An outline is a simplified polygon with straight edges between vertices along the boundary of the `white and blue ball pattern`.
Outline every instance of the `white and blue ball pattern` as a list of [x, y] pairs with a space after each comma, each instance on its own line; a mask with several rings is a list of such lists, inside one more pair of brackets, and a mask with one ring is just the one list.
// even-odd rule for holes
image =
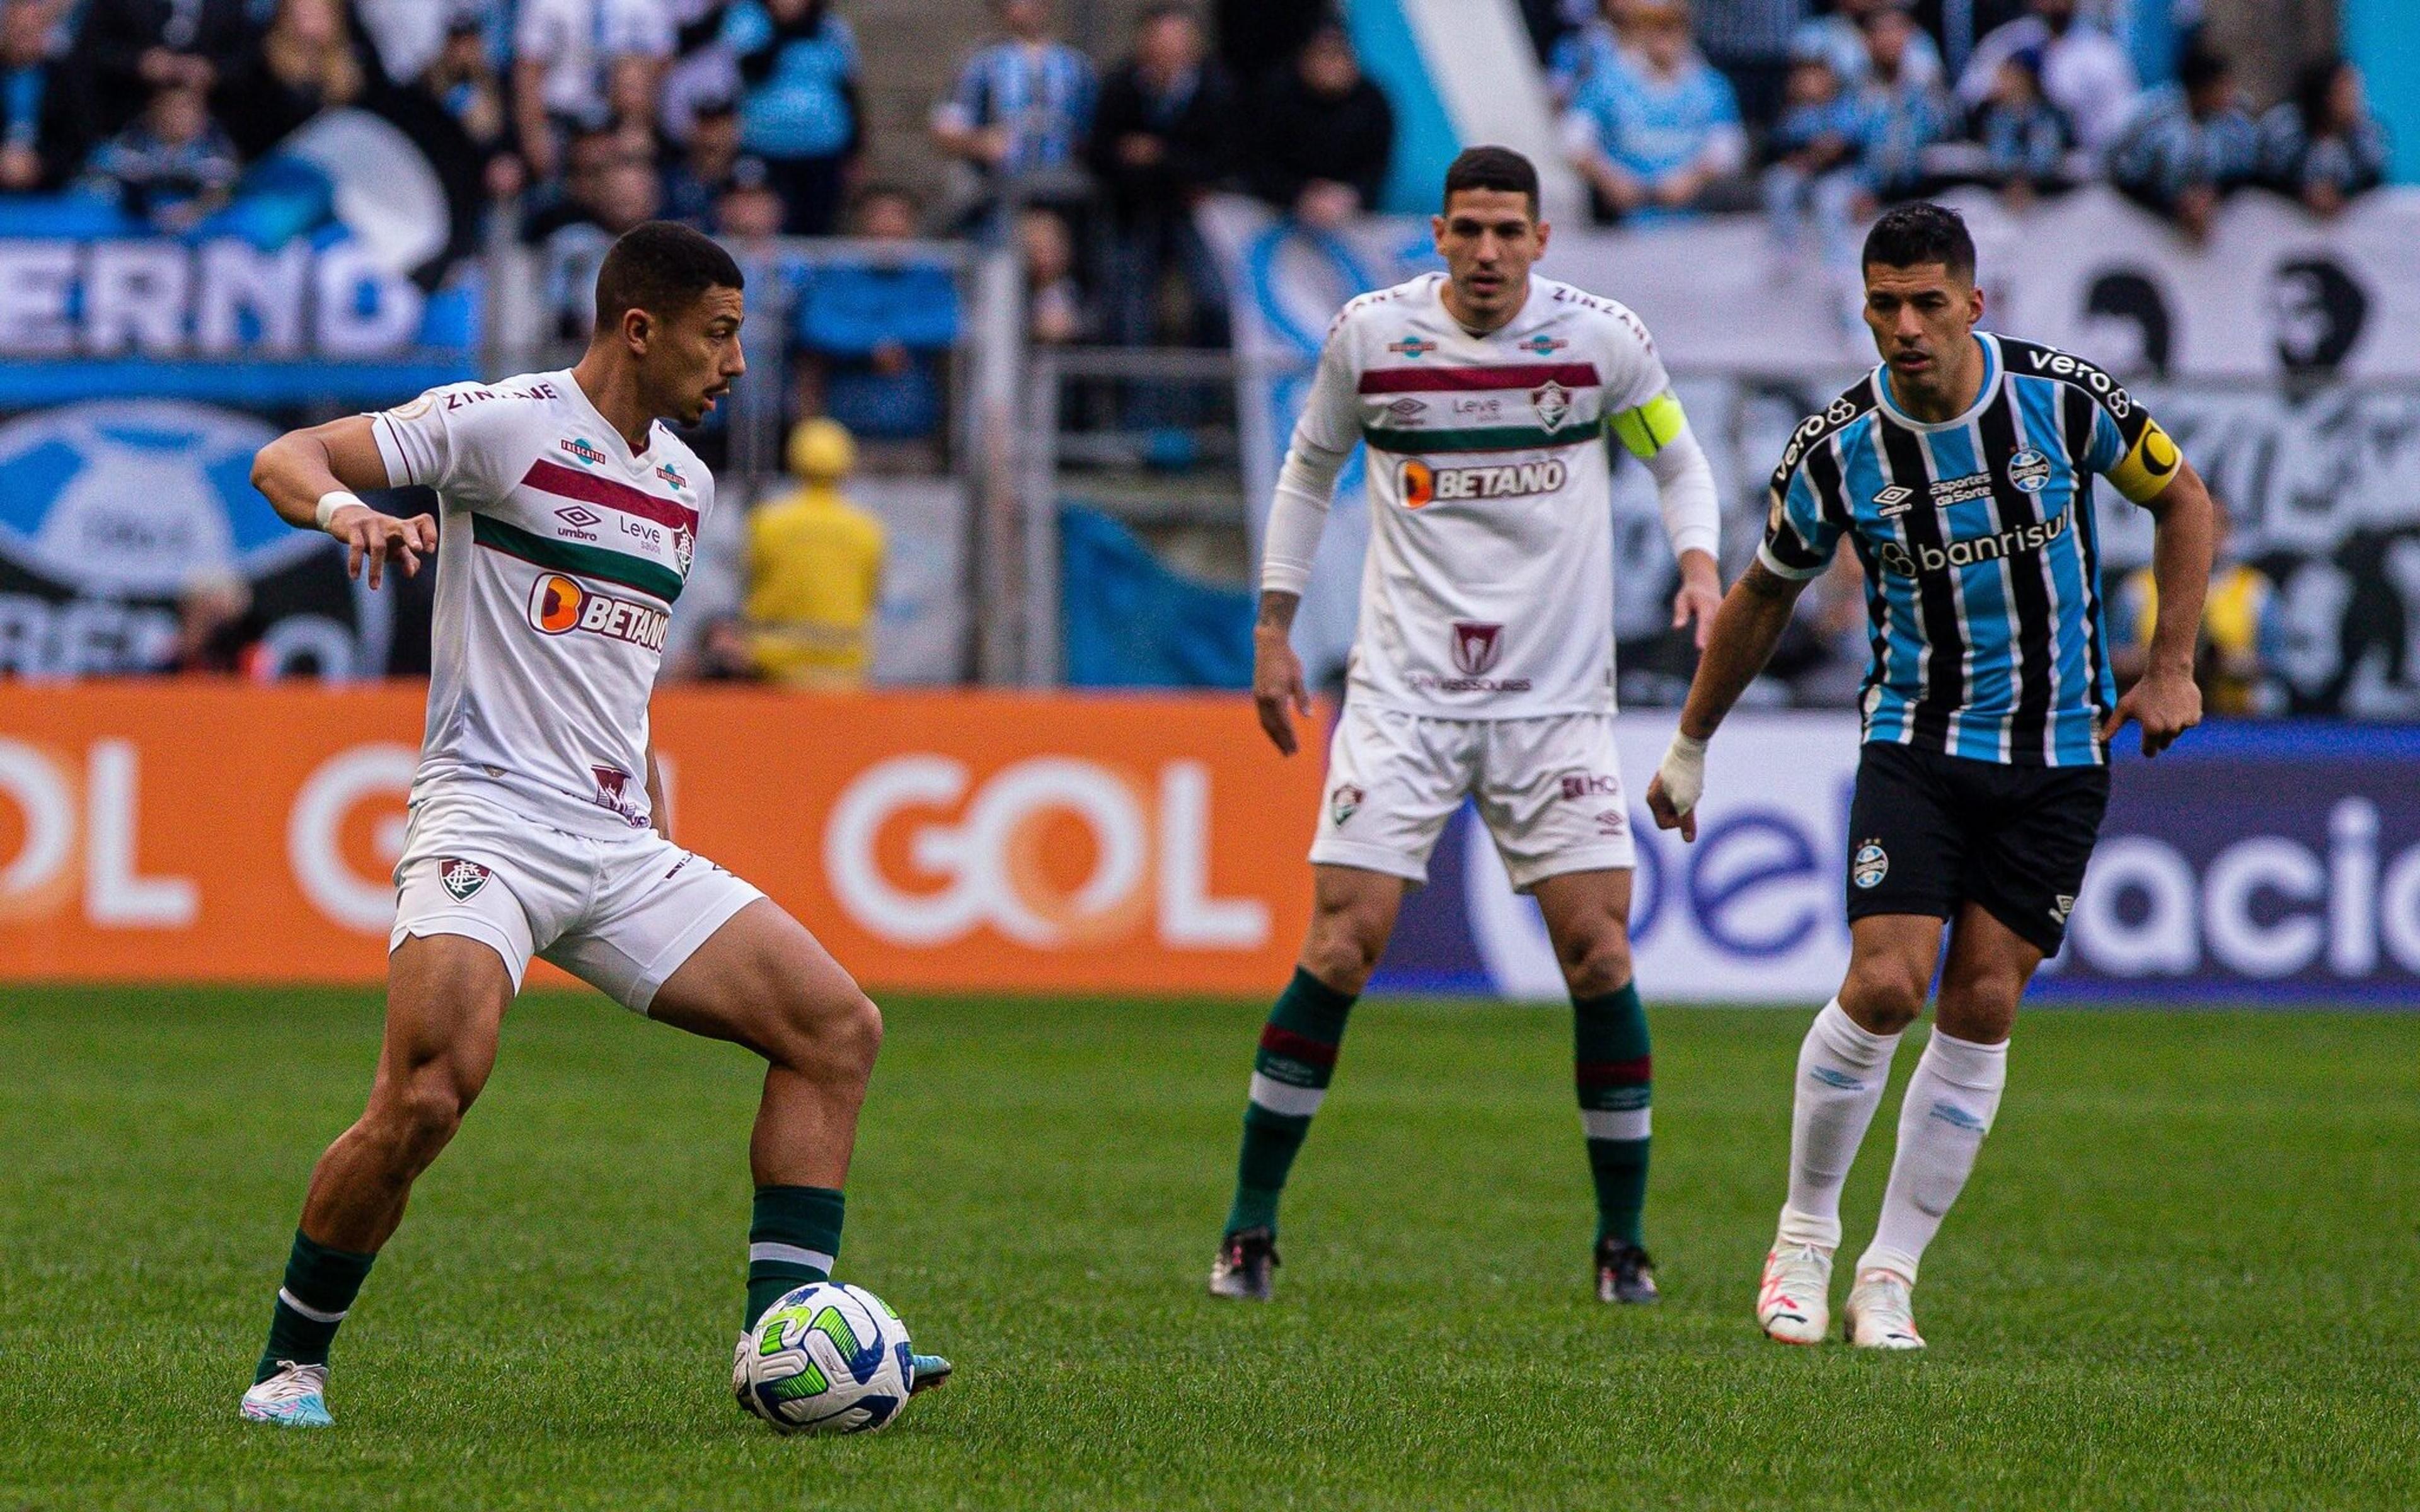
[[909, 1335], [906, 1325], [889, 1305], [864, 1288], [830, 1281], [808, 1284], [784, 1294], [768, 1310], [747, 1340], [736, 1383], [742, 1404], [779, 1431], [841, 1434], [879, 1430], [895, 1419], [908, 1399], [912, 1381]]

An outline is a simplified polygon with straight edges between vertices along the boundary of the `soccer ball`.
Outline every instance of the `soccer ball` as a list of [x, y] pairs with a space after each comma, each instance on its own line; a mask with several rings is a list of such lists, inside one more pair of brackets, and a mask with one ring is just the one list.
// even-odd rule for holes
[[881, 1429], [896, 1417], [908, 1397], [911, 1374], [909, 1334], [895, 1311], [875, 1295], [858, 1287], [827, 1281], [799, 1287], [777, 1300], [749, 1336], [735, 1372], [735, 1390], [743, 1406], [782, 1432], [851, 1433]]

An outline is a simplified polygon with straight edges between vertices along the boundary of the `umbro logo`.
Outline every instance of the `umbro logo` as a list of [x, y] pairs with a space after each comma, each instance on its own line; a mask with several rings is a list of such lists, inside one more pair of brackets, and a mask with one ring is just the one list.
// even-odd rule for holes
[[1895, 517], [1908, 512], [1916, 497], [1915, 491], [1905, 486], [1894, 485], [1884, 488], [1874, 496], [1878, 513], [1883, 518]]
[[601, 517], [582, 506], [575, 505], [555, 510], [556, 518], [577, 530], [589, 530], [601, 523]]
[[1417, 424], [1426, 414], [1427, 407], [1424, 401], [1405, 395], [1385, 406], [1385, 410], [1391, 420], [1401, 426]]

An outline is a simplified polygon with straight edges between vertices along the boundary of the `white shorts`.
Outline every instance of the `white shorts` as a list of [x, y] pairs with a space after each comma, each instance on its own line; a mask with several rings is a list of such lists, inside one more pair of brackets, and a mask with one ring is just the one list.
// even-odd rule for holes
[[1348, 703], [1332, 737], [1325, 805], [1309, 858], [1314, 863], [1350, 866], [1425, 882], [1428, 857], [1446, 823], [1466, 795], [1474, 800], [1517, 891], [1528, 892], [1543, 879], [1571, 872], [1632, 868], [1635, 855], [1610, 714], [1579, 714], [1491, 721], [1438, 718]]
[[607, 840], [571, 834], [459, 791], [441, 791], [414, 803], [396, 879], [398, 897], [389, 950], [408, 937], [451, 933], [483, 941], [503, 956], [518, 992], [532, 955], [540, 956], [644, 1015], [662, 984], [718, 928], [762, 893], [747, 882], [647, 829]]

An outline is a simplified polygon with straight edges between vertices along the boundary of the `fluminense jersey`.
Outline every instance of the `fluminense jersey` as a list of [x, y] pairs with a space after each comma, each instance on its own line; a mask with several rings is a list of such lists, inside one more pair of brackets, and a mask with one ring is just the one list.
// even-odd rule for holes
[[681, 590], [714, 484], [695, 455], [659, 422], [637, 456], [566, 371], [442, 387], [374, 419], [373, 429], [393, 486], [431, 486], [442, 500], [430, 689], [415, 800], [436, 784], [464, 781], [499, 786], [515, 808], [576, 833], [627, 833], [650, 822], [644, 781], [649, 704], [672, 606]]
[[1434, 273], [1350, 301], [1332, 325], [1295, 440], [1337, 455], [1366, 441], [1371, 530], [1349, 683], [1352, 698], [1377, 706], [1456, 718], [1503, 718], [1613, 709], [1613, 627], [1610, 470], [1604, 439], [1612, 428], [1635, 453], [1650, 454], [1678, 432], [1682, 416], [1646, 328], [1621, 304], [1533, 274], [1526, 306], [1508, 325], [1480, 337], [1467, 333], [1440, 302], [1446, 276]]
[[1759, 557], [1767, 570], [1800, 579], [1823, 571], [1845, 535], [1865, 569], [1873, 657], [1864, 685], [1865, 738], [2006, 764], [2057, 766], [2099, 764], [2107, 758], [2096, 733], [2117, 696], [2107, 656], [2090, 475], [2104, 474], [2130, 501], [2148, 504], [2170, 484], [2181, 462], [2174, 443], [2125, 390], [2099, 367], [2045, 346], [1979, 333], [1986, 374], [1971, 409], [1941, 424], [1915, 422], [1895, 404], [1882, 366], [1798, 428], [1773, 477], [1768, 529]]

